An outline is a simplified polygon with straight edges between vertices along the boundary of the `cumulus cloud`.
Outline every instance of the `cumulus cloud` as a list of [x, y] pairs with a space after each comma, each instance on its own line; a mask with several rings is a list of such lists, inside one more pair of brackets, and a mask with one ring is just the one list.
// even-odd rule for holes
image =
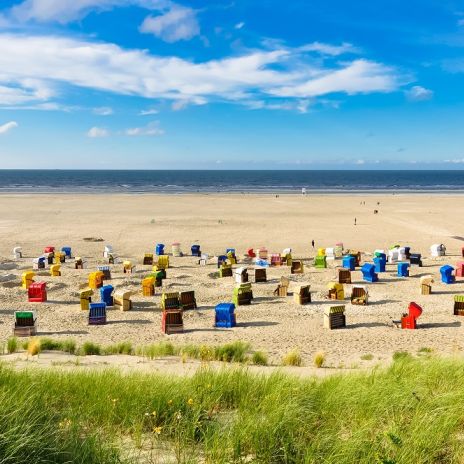
[[35, 102], [46, 103], [58, 94], [54, 88], [59, 86], [61, 92], [68, 85], [124, 95], [128, 95], [179, 102], [175, 107], [182, 108], [186, 101], [190, 104], [203, 104], [211, 100], [239, 102], [254, 100], [284, 98], [298, 101], [336, 93], [353, 94], [395, 91], [405, 83], [397, 70], [384, 64], [363, 59], [333, 63], [309, 58], [298, 49], [282, 48], [249, 51], [242, 55], [201, 62], [193, 62], [173, 56], [158, 56], [139, 49], [126, 50], [114, 44], [54, 36], [28, 36], [12, 34], [0, 34], [0, 105], [24, 104]]
[[102, 138], [107, 137], [110, 135], [108, 130], [104, 128], [93, 126], [87, 133], [87, 137], [92, 138]]
[[93, 109], [93, 113], [97, 115], [105, 116], [112, 115], [114, 112], [112, 108], [110, 107], [98, 107]]
[[9, 18], [12, 20], [22, 22], [32, 21], [41, 22], [56, 22], [64, 24], [81, 19], [87, 15], [92, 11], [106, 11], [116, 7], [137, 6], [147, 9], [154, 10], [161, 10], [169, 7], [174, 3], [169, 0], [24, 0], [24, 1], [8, 10], [4, 18]]
[[240, 22], [238, 23], [234, 26], [235, 28], [235, 29], [239, 30], [243, 28], [245, 24], [244, 22]]
[[0, 126], [0, 135], [6, 134], [8, 132], [17, 127], [18, 127], [18, 123], [15, 121], [11, 121], [1, 125]]
[[154, 121], [143, 127], [139, 127], [126, 129], [125, 134], [129, 136], [159, 136], [164, 135], [165, 131], [159, 127], [159, 121]]
[[196, 11], [190, 8], [179, 6], [174, 6], [164, 14], [156, 16], [147, 16], [140, 27], [140, 32], [152, 34], [165, 41], [171, 43], [183, 40], [189, 40], [200, 34], [200, 27], [196, 15]]
[[432, 90], [425, 88], [421, 86], [413, 86], [413, 87], [405, 91], [406, 96], [409, 100], [414, 101], [422, 101], [429, 100], [433, 97], [434, 93]]

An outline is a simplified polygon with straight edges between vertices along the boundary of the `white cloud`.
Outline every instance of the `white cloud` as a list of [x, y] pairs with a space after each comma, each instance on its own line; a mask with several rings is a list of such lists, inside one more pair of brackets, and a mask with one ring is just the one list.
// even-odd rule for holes
[[112, 115], [114, 111], [113, 110], [111, 107], [98, 107], [93, 109], [93, 113], [97, 115], [105, 116]]
[[305, 52], [317, 52], [324, 55], [337, 56], [348, 53], [358, 53], [359, 50], [349, 43], [344, 43], [340, 45], [334, 45], [318, 42], [313, 42], [313, 43], [302, 46], [298, 49]]
[[183, 110], [188, 107], [188, 106], [193, 105], [199, 106], [204, 105], [207, 103], [207, 99], [200, 97], [194, 97], [190, 98], [185, 98], [177, 100], [172, 103], [171, 107], [173, 111], [179, 111]]
[[406, 96], [409, 100], [414, 101], [422, 101], [429, 100], [433, 98], [434, 92], [421, 86], [414, 86], [406, 91], [405, 92]]
[[147, 16], [140, 27], [141, 33], [150, 33], [163, 40], [170, 43], [176, 42], [182, 40], [188, 40], [200, 34], [200, 27], [196, 15], [196, 11], [190, 8], [176, 5], [164, 14], [157, 16]]
[[92, 127], [87, 133], [87, 137], [92, 138], [101, 138], [106, 137], [110, 135], [108, 130], [104, 128], [96, 127]]
[[23, 2], [11, 8], [5, 16], [13, 20], [21, 22], [33, 21], [40, 22], [56, 22], [64, 24], [81, 19], [92, 11], [104, 11], [109, 10], [115, 7], [123, 7], [133, 5], [152, 10], [160, 10], [171, 7], [172, 3], [170, 0], [24, 0]]
[[459, 19], [458, 22], [458, 26], [464, 26], [464, 19]]
[[159, 127], [159, 121], [153, 121], [143, 127], [139, 127], [126, 129], [125, 134], [129, 136], [159, 136], [164, 135], [165, 131]]
[[196, 63], [172, 56], [155, 56], [144, 50], [125, 50], [114, 44], [96, 42], [53, 36], [29, 36], [10, 34], [0, 34], [0, 105], [46, 103], [57, 96], [56, 88], [63, 92], [66, 85], [153, 99], [164, 99], [178, 102], [177, 108], [185, 107], [185, 100], [190, 104], [202, 104], [212, 100], [240, 102], [240, 101], [270, 99], [279, 98], [294, 99], [299, 101], [334, 93], [351, 94], [395, 91], [404, 83], [395, 69], [382, 64], [363, 59], [332, 64], [306, 58], [299, 49], [281, 48], [270, 50], [252, 50], [243, 55]]
[[160, 112], [156, 109], [146, 109], [148, 110], [143, 110], [139, 112], [139, 116], [144, 116], [157, 114]]
[[0, 135], [6, 134], [6, 133], [15, 128], [18, 127], [18, 123], [15, 121], [11, 121], [1, 125], [0, 126]]
[[449, 159], [444, 161], [445, 163], [454, 164], [464, 164], [464, 158], [460, 158], [462, 159]]
[[235, 29], [239, 30], [243, 28], [245, 24], [244, 22], [240, 22], [238, 23], [234, 26], [235, 28]]

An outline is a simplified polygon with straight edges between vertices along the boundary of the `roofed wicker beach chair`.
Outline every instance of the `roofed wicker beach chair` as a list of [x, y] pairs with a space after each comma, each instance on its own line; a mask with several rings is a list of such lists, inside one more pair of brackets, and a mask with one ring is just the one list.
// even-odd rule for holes
[[311, 298], [310, 285], [299, 285], [294, 288], [293, 293], [293, 298], [294, 302], [300, 305], [304, 305], [310, 303], [311, 303]]
[[155, 293], [155, 277], [151, 276], [147, 277], [142, 280], [142, 295], [145, 296], [153, 296]]
[[251, 283], [244, 283], [234, 288], [233, 297], [233, 303], [237, 306], [246, 305], [250, 305], [253, 298]]
[[427, 276], [423, 276], [420, 278], [421, 292], [422, 295], [430, 295], [432, 292], [432, 283], [434, 283], [434, 280], [432, 275], [425, 275]]
[[119, 309], [123, 311], [127, 311], [132, 309], [132, 304], [131, 297], [132, 293], [133, 292], [120, 290], [115, 292], [113, 299], [113, 304], [115, 308], [115, 309]]
[[255, 278], [255, 283], [266, 282], [267, 282], [267, 270], [266, 268], [262, 268], [258, 267], [260, 268], [255, 268], [254, 272]]
[[153, 253], [145, 253], [143, 259], [143, 265], [151, 265], [152, 267], [153, 263], [154, 257]]
[[338, 275], [338, 282], [342, 284], [351, 284], [351, 271], [348, 269], [343, 268], [339, 268], [337, 269]]
[[292, 261], [291, 270], [291, 274], [303, 274], [304, 272], [304, 266], [302, 261], [300, 260], [294, 260]]
[[59, 264], [55, 264], [50, 266], [50, 275], [53, 277], [61, 276], [61, 265]]
[[34, 281], [35, 273], [32, 271], [25, 271], [27, 272], [22, 273], [22, 288], [27, 290]]
[[180, 297], [181, 307], [184, 311], [185, 310], [197, 309], [197, 304], [194, 291], [185, 291], [180, 293]]
[[337, 306], [332, 306], [324, 311], [323, 326], [325, 328], [332, 330], [340, 328], [346, 328], [345, 305], [339, 305]]
[[88, 325], [103, 325], [107, 323], [106, 304], [101, 302], [99, 303], [91, 303], [89, 308], [88, 319]]
[[13, 335], [17, 337], [28, 337], [33, 336], [37, 334], [37, 316], [35, 311], [15, 311], [14, 314], [15, 319], [14, 324]]
[[232, 303], [221, 303], [215, 306], [215, 327], [220, 328], [231, 328], [236, 326], [235, 305]]
[[164, 310], [177, 309], [181, 309], [181, 303], [180, 296], [179, 292], [163, 292], [161, 302], [161, 308]]
[[282, 276], [280, 280], [280, 282], [276, 289], [274, 291], [274, 295], [277, 296], [282, 297], [286, 297], [288, 294], [289, 283], [289, 279], [286, 277]]
[[367, 305], [368, 303], [368, 289], [366, 286], [360, 285], [353, 285], [350, 300], [351, 300], [351, 304], [356, 305]]
[[80, 306], [81, 310], [85, 310], [88, 311], [90, 307], [91, 299], [92, 296], [94, 292], [91, 288], [86, 288], [80, 291]]
[[337, 282], [330, 282], [328, 285], [328, 296], [327, 294], [328, 299], [337, 300], [344, 300], [345, 297], [343, 285]]
[[182, 333], [184, 329], [183, 321], [183, 317], [182, 310], [178, 309], [167, 309], [163, 310], [162, 317], [162, 332], [168, 335], [178, 333]]

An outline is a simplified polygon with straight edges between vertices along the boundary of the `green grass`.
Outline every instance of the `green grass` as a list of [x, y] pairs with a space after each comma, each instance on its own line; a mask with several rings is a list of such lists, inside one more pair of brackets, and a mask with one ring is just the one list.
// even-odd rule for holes
[[361, 360], [368, 361], [372, 360], [374, 359], [374, 355], [370, 354], [365, 354], [361, 356]]
[[268, 357], [266, 353], [261, 351], [258, 351], [254, 352], [251, 359], [252, 363], [256, 365], [267, 366], [268, 364]]
[[87, 355], [98, 355], [102, 354], [102, 348], [100, 345], [93, 342], [85, 342], [80, 348], [78, 353], [86, 356]]
[[302, 359], [299, 351], [295, 349], [289, 352], [285, 355], [283, 356], [282, 361], [282, 365], [287, 366], [301, 366], [302, 364]]
[[394, 361], [397, 361], [411, 358], [412, 357], [410, 353], [403, 351], [397, 351], [396, 353], [395, 351], [392, 357]]
[[378, 369], [371, 373], [344, 374], [319, 380], [286, 376], [279, 372], [269, 375], [252, 375], [243, 368], [232, 368], [215, 371], [201, 369], [192, 377], [132, 374], [120, 374], [113, 370], [104, 371], [14, 370], [0, 365], [0, 462], [9, 463], [131, 463], [162, 462], [223, 464], [248, 462], [281, 464], [318, 463], [362, 463], [422, 464], [464, 462], [464, 410], [459, 407], [464, 393], [464, 362], [456, 360], [405, 357], [396, 361], [387, 369]]
[[18, 340], [16, 337], [12, 337], [7, 340], [7, 352], [11, 354], [16, 352], [18, 348]]

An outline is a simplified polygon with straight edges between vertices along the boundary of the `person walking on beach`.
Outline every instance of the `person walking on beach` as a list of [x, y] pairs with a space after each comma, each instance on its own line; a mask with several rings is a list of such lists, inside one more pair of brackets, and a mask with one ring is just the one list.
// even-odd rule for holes
[[314, 250], [315, 244], [314, 238], [311, 243], [312, 243], [312, 247]]
[[355, 216], [354, 220], [354, 224], [356, 227], [357, 223], [357, 220]]

